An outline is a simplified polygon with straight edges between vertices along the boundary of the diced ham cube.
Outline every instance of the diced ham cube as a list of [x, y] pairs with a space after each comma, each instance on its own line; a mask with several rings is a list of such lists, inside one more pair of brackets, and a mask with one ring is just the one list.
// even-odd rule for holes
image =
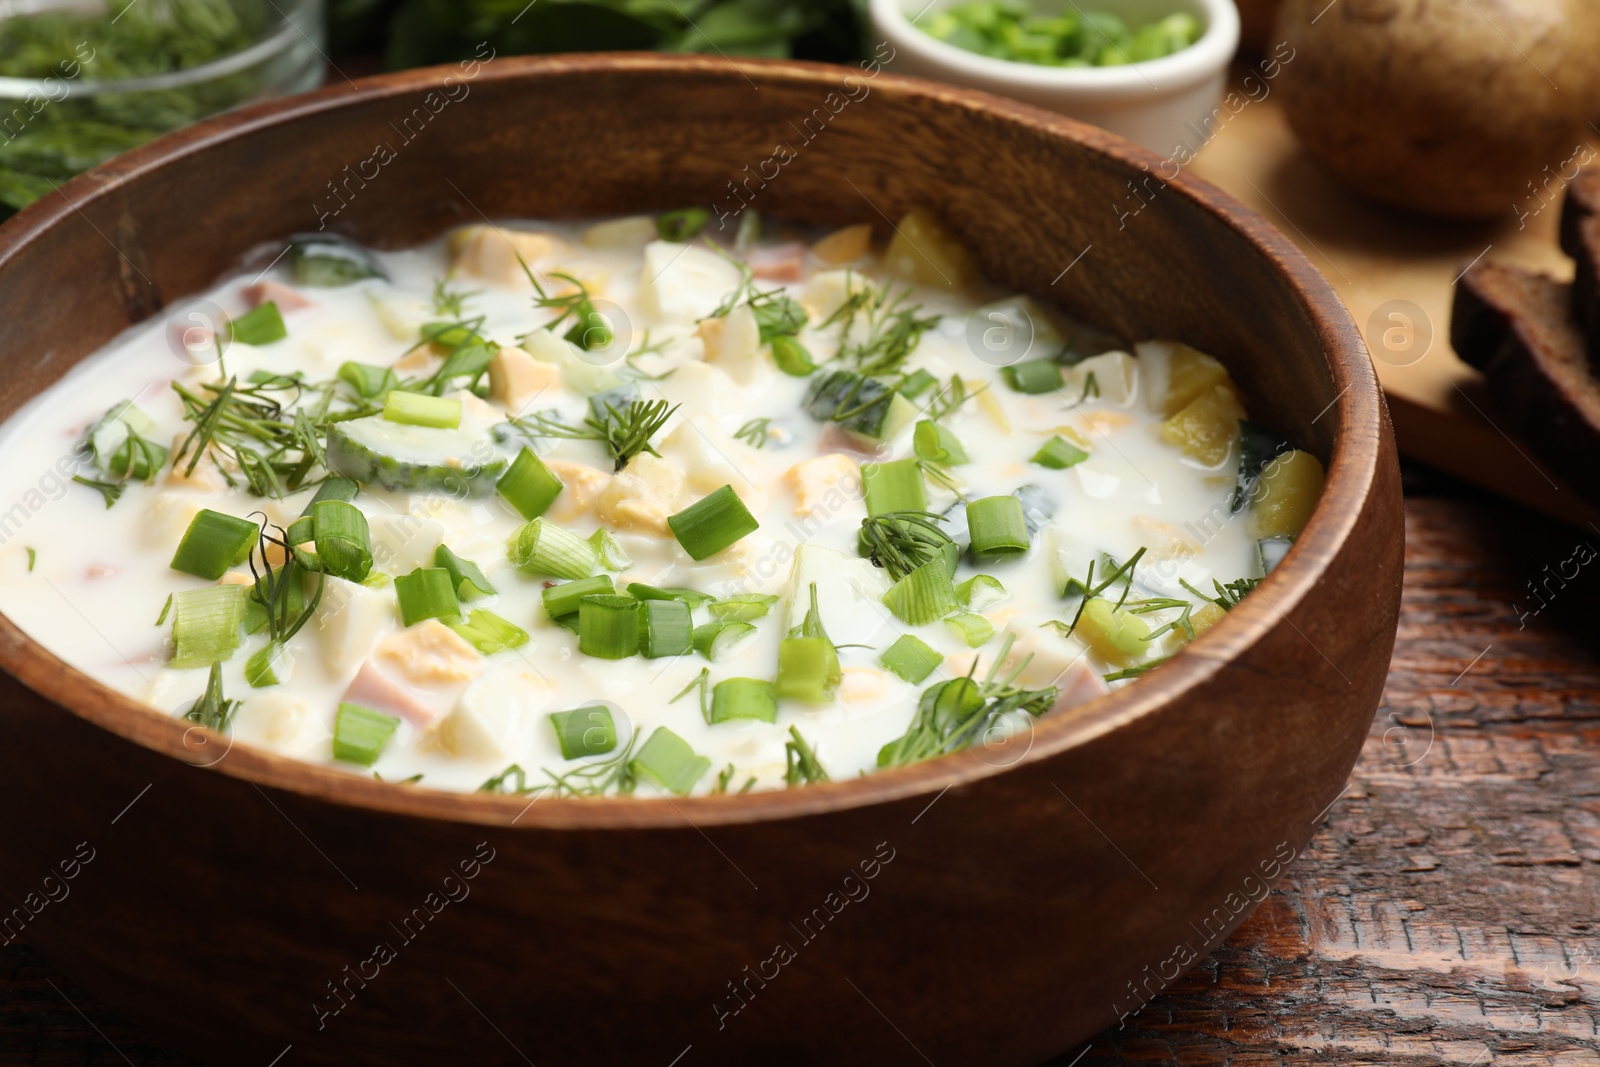
[[286, 313], [316, 306], [315, 302], [289, 286], [269, 279], [246, 286], [242, 291], [242, 295], [252, 309], [270, 301], [276, 304], [280, 312]]
[[786, 282], [797, 282], [803, 280], [806, 246], [799, 242], [790, 242], [781, 245], [753, 248], [748, 254], [747, 261], [755, 277], [767, 280]]

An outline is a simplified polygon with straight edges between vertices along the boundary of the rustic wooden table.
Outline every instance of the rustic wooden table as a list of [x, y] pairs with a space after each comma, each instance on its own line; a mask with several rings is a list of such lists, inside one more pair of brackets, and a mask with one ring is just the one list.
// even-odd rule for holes
[[[1600, 1063], [1600, 657], [1600, 587], [1573, 550], [1584, 543], [1600, 547], [1600, 531], [1561, 526], [1415, 467], [1408, 470], [1406, 590], [1389, 684], [1360, 764], [1314, 840], [1261, 908], [1223, 947], [1136, 1016], [1065, 1053], [1052, 1067], [1087, 1067], [1110, 1063], [1250, 1065], [1320, 1063], [1478, 1067], [1574, 1067]], [[172, 1066], [192, 1063], [107, 1012], [23, 944], [0, 948], [0, 1064]]]

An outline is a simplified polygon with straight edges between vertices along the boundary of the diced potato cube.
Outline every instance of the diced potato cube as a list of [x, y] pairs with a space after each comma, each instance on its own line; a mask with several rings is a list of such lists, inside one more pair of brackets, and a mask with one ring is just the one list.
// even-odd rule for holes
[[734, 380], [745, 385], [753, 383], [761, 370], [760, 361], [761, 348], [760, 329], [754, 312], [747, 304], [742, 304], [723, 316], [701, 319], [696, 330], [704, 346], [706, 361], [718, 365]]
[[853, 294], [871, 289], [871, 281], [858, 272], [847, 270], [830, 270], [817, 273], [812, 277], [799, 297], [800, 302], [813, 323], [820, 323], [831, 317]]
[[649, 216], [629, 216], [593, 224], [586, 228], [582, 236], [583, 245], [592, 249], [623, 250], [638, 250], [658, 237], [655, 219]]
[[1125, 405], [1133, 400], [1137, 392], [1138, 366], [1136, 361], [1128, 352], [1113, 351], [1087, 358], [1067, 370], [1064, 391], [1071, 401], [1098, 399]]
[[856, 224], [839, 229], [816, 242], [811, 251], [821, 263], [831, 267], [838, 267], [857, 262], [866, 256], [871, 249], [872, 229], [869, 224]]
[[550, 683], [537, 674], [498, 668], [486, 672], [466, 688], [452, 710], [437, 726], [434, 739], [438, 746], [450, 754], [469, 759], [504, 762], [523, 758], [533, 746], [542, 718], [541, 713], [551, 700]]
[[568, 250], [565, 242], [551, 234], [529, 232], [484, 225], [473, 225], [458, 230], [449, 235], [448, 244], [456, 268], [494, 283], [505, 285], [529, 285], [523, 263], [531, 266], [538, 261]]
[[1297, 536], [1304, 527], [1320, 496], [1324, 481], [1324, 470], [1316, 457], [1304, 451], [1294, 450], [1275, 457], [1264, 469], [1255, 491], [1254, 514], [1258, 535], [1262, 537]]
[[842, 453], [827, 453], [794, 465], [785, 473], [782, 479], [796, 497], [795, 514], [801, 516], [824, 515], [837, 516], [855, 502], [863, 500], [863, 490], [859, 464], [855, 459]]
[[654, 240], [644, 247], [644, 260], [637, 292], [638, 303], [643, 313], [659, 322], [690, 324], [710, 315], [740, 283], [742, 275], [738, 267], [720, 255], [701, 247]]
[[235, 738], [259, 745], [292, 757], [306, 756], [328, 744], [332, 735], [330, 716], [314, 708], [308, 699], [281, 691], [269, 690], [250, 694], [241, 703], [232, 724], [232, 733]]
[[1172, 343], [1168, 362], [1167, 390], [1160, 402], [1162, 417], [1169, 417], [1178, 413], [1204, 391], [1214, 386], [1223, 385], [1237, 393], [1226, 368], [1217, 360], [1185, 344]]
[[610, 473], [588, 465], [571, 461], [551, 459], [544, 461], [546, 467], [562, 482], [563, 488], [546, 515], [553, 521], [559, 523], [569, 522], [591, 511], [610, 482], [612, 477]]
[[1092, 652], [1107, 663], [1124, 666], [1144, 658], [1149, 650], [1148, 636], [1151, 628], [1141, 617], [1116, 607], [1112, 602], [1097, 597], [1089, 600], [1083, 607], [1074, 634], [1086, 643]]
[[331, 674], [338, 676], [349, 674], [367, 657], [382, 634], [393, 629], [399, 621], [392, 591], [375, 589], [330, 576], [324, 579], [325, 583], [314, 617], [317, 637], [326, 667]]
[[150, 547], [169, 551], [175, 550], [194, 518], [203, 508], [202, 502], [189, 494], [175, 491], [164, 490], [156, 493], [145, 507], [145, 519], [139, 524], [141, 540]]
[[427, 619], [403, 630], [389, 635], [379, 642], [375, 657], [382, 665], [415, 685], [442, 685], [467, 681], [476, 675], [482, 667], [483, 658], [471, 644], [437, 619]]
[[673, 464], [643, 452], [631, 460], [623, 470], [615, 474], [599, 498], [596, 512], [601, 521], [613, 529], [672, 536], [666, 519], [681, 509], [684, 493], [684, 474]]
[[884, 256], [884, 267], [889, 273], [911, 282], [949, 290], [959, 289], [976, 275], [976, 266], [969, 250], [943, 223], [930, 212], [921, 208], [912, 208], [901, 220]]
[[489, 363], [488, 369], [490, 396], [514, 416], [523, 412], [535, 399], [548, 390], [560, 387], [560, 370], [552, 364], [537, 361], [528, 353], [517, 347], [501, 347]]
[[1240, 432], [1239, 423], [1245, 416], [1244, 408], [1230, 386], [1214, 385], [1204, 390], [1179, 412], [1168, 418], [1161, 425], [1160, 434], [1162, 441], [1180, 448], [1185, 454], [1208, 466], [1220, 465], [1229, 458]]
[[396, 340], [411, 343], [417, 342], [421, 328], [431, 317], [420, 302], [369, 290], [366, 295], [372, 306], [374, 313], [387, 332]]
[[742, 412], [746, 405], [739, 390], [726, 372], [717, 366], [694, 360], [682, 364], [668, 377], [655, 384], [661, 395], [679, 407], [679, 413], [686, 418], [727, 416]]
[[559, 369], [564, 386], [572, 393], [584, 396], [616, 387], [623, 381], [619, 373], [610, 367], [589, 362], [574, 345], [547, 329], [529, 331], [522, 339], [524, 350], [537, 362], [553, 365]]

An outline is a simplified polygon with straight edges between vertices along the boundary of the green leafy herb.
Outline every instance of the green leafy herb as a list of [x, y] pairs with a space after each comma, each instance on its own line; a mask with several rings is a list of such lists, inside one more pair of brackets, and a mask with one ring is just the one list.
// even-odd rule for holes
[[659, 454], [650, 442], [650, 438], [659, 431], [678, 409], [677, 405], [669, 406], [666, 400], [649, 401], [635, 400], [622, 409], [606, 403], [604, 418], [588, 416], [580, 426], [573, 426], [543, 413], [537, 413], [530, 417], [509, 419], [510, 423], [527, 436], [576, 440], [594, 440], [604, 445], [614, 462], [614, 471], [621, 471], [638, 453], [647, 452], [659, 458]]
[[941, 320], [939, 315], [919, 317], [923, 306], [904, 303], [911, 292], [909, 285], [897, 291], [891, 286], [856, 290], [822, 325], [823, 329], [836, 324], [840, 327], [838, 358], [851, 362], [862, 375], [883, 375], [898, 372], [906, 359], [917, 347], [923, 334]]
[[1015, 635], [1008, 635], [983, 682], [976, 681], [973, 675], [938, 683], [923, 691], [916, 714], [905, 735], [881, 748], [877, 761], [879, 767], [900, 767], [953, 752], [984, 741], [996, 728], [1004, 716], [1021, 710], [1037, 717], [1051, 709], [1059, 692], [1055, 687], [1030, 690], [1017, 687], [1014, 683], [1031, 659], [1030, 655], [1004, 676], [998, 673], [1008, 654]]
[[735, 434], [735, 438], [744, 441], [753, 447], [759, 449], [763, 447], [767, 441], [771, 422], [771, 418], [757, 418], [749, 421], [739, 428]]
[[449, 283], [452, 279], [452, 274], [448, 273], [435, 281], [431, 299], [431, 306], [433, 313], [440, 316], [458, 319], [463, 316], [463, 306], [465, 301], [478, 294], [478, 291], [466, 291], [450, 288]]
[[944, 520], [940, 516], [927, 512], [904, 511], [871, 516], [863, 520], [858, 541], [860, 552], [898, 581], [926, 563], [942, 557], [954, 559], [955, 542], [937, 525]]
[[1237, 606], [1247, 594], [1254, 590], [1262, 579], [1258, 578], [1243, 578], [1224, 584], [1214, 578], [1213, 583], [1216, 593], [1215, 597], [1209, 596], [1180, 579], [1180, 584], [1191, 593], [1200, 598], [1216, 605], [1226, 612]]
[[185, 714], [184, 718], [220, 733], [227, 733], [240, 701], [225, 699], [222, 685], [220, 663], [212, 663], [207, 684], [202, 696]]
[[786, 768], [785, 779], [788, 786], [793, 787], [798, 785], [829, 781], [829, 776], [817, 758], [814, 750], [794, 725], [790, 725], [789, 732], [791, 739], [785, 743]]
[[72, 481], [76, 483], [90, 487], [101, 493], [107, 509], [111, 508], [121, 496], [126, 486], [124, 482], [109, 482], [91, 479], [81, 475], [74, 475]]

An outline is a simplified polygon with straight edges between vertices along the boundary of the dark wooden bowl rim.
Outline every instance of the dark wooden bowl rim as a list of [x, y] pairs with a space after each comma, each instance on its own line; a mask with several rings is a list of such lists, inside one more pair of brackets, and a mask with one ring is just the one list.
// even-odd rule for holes
[[[545, 829], [638, 829], [760, 822], [938, 794], [949, 788], [1006, 771], [970, 750], [913, 766], [874, 773], [858, 779], [746, 795], [659, 799], [528, 799], [397, 786], [241, 745], [194, 727], [110, 689], [61, 661], [0, 614], [0, 668], [87, 721], [144, 746], [194, 764], [201, 745], [220, 745], [227, 755], [209, 769], [237, 778], [365, 809], [448, 821]], [[1364, 343], [1332, 287], [1293, 244], [1263, 218], [1219, 189], [1184, 172], [1168, 181], [1169, 191], [1224, 219], [1284, 275], [1321, 342], [1338, 396], [1327, 414], [1338, 421], [1322, 500], [1293, 549], [1267, 579], [1222, 621], [1151, 675], [1080, 708], [1038, 719], [1029, 751], [1012, 766], [1050, 756], [1111, 731], [1187, 694], [1282, 621], [1287, 610], [1309, 595], [1354, 527], [1376, 476], [1381, 447], [1383, 401]], [[73, 179], [0, 226], [0, 260], [16, 254], [47, 229], [70, 221], [83, 203], [108, 194], [130, 179], [240, 134], [339, 109], [352, 100], [393, 98], [433, 88], [458, 69], [451, 65], [382, 75], [233, 111], [160, 138]], [[527, 80], [624, 70], [675, 74], [734, 66], [753, 79], [832, 85], [840, 69], [817, 63], [637, 53], [498, 58], [479, 77]], [[881, 73], [875, 85], [1070, 139], [1135, 169], [1155, 170], [1158, 156], [1096, 127], [986, 93]]]

